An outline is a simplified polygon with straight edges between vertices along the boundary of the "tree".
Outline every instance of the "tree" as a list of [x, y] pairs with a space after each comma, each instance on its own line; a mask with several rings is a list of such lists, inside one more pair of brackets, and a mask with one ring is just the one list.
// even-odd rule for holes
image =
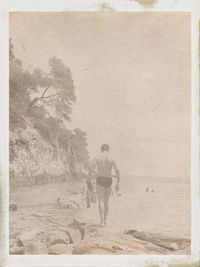
[[[10, 55], [9, 59], [10, 67], [10, 127], [11, 133], [14, 133], [12, 139], [10, 139], [10, 158], [13, 162], [17, 157], [18, 150], [22, 149], [27, 153], [31, 153], [29, 146], [29, 135], [22, 138], [21, 134], [18, 135], [18, 132], [22, 132], [27, 133], [28, 129], [27, 128], [35, 130], [39, 133], [39, 135], [49, 147], [51, 152], [53, 151], [53, 155], [58, 155], [59, 151], [62, 150], [65, 156], [65, 160], [70, 170], [71, 174], [75, 174], [77, 165], [86, 163], [89, 157], [89, 154], [87, 148], [87, 136], [85, 132], [80, 129], [70, 130], [66, 128], [66, 122], [71, 121], [72, 107], [76, 100], [75, 91], [70, 69], [63, 64], [62, 60], [54, 57], [49, 60], [49, 72], [45, 73], [40, 69], [36, 68], [31, 72], [23, 69], [23, 65], [21, 60], [15, 57], [13, 44], [10, 38]], [[37, 142], [41, 141], [37, 137]], [[34, 162], [38, 162], [36, 158]]]
[[[21, 60], [16, 58], [13, 51], [14, 47], [10, 38], [10, 41], [10, 81], [10, 120], [12, 128], [19, 127], [25, 127], [24, 120], [24, 116], [41, 117], [53, 117], [59, 120], [67, 121], [71, 121], [72, 106], [76, 99], [74, 87], [70, 69], [66, 67], [60, 59], [54, 57], [49, 60], [49, 73], [45, 73], [40, 69], [34, 69], [32, 73], [28, 71], [24, 71]], [[34, 98], [30, 98], [34, 95]]]
[[66, 151], [68, 156], [68, 165], [70, 172], [72, 175], [76, 175], [76, 168], [78, 164], [81, 165], [81, 163], [84, 167], [85, 165], [88, 161], [89, 157], [89, 154], [87, 148], [87, 136], [85, 132], [77, 128], [73, 131], [72, 131], [65, 129], [60, 129], [60, 134], [58, 138], [58, 140], [60, 148]]
[[25, 73], [22, 66], [22, 62], [18, 59], [15, 58], [13, 50], [13, 46], [10, 39], [10, 51], [9, 64], [10, 70], [9, 83], [10, 89], [9, 93], [10, 99], [9, 98], [10, 120], [10, 126], [11, 130], [13, 130], [17, 128], [26, 128], [24, 116], [25, 118], [25, 112], [24, 112], [30, 101], [28, 97], [28, 95], [27, 91], [29, 86], [28, 85], [28, 76], [30, 76], [27, 72]]
[[87, 143], [87, 136], [86, 132], [85, 132], [78, 128], [77, 128], [75, 129], [74, 129], [73, 133], [70, 140], [71, 140], [71, 147], [73, 150], [75, 154], [77, 162], [79, 163], [83, 163], [87, 162], [89, 158], [89, 154], [87, 148], [88, 144]]
[[[41, 109], [50, 117], [54, 116], [58, 119], [62, 120], [71, 121], [70, 115], [72, 112], [72, 105], [76, 100], [74, 87], [73, 82], [71, 75], [70, 69], [66, 67], [60, 59], [54, 57], [49, 60], [50, 73], [44, 75], [41, 70], [34, 70], [35, 80], [38, 79], [38, 86], [37, 90], [40, 91], [40, 95], [33, 98], [33, 99], [29, 105], [28, 111], [29, 110], [35, 107], [39, 107]], [[50, 114], [53, 113], [54, 115]]]

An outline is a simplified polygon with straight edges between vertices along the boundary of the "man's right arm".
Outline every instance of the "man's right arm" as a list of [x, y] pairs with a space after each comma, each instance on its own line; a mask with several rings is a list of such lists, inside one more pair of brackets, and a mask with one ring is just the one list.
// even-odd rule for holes
[[94, 158], [91, 165], [91, 175], [94, 180], [96, 177], [96, 173], [97, 169], [96, 171], [97, 167], [97, 160], [98, 159]]

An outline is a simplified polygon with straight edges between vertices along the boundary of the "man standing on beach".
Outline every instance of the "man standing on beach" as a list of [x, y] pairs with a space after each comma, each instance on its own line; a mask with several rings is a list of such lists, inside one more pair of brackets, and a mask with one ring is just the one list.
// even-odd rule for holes
[[109, 154], [110, 148], [108, 144], [103, 144], [101, 147], [101, 156], [94, 160], [94, 165], [93, 165], [96, 170], [96, 188], [98, 201], [98, 205], [100, 220], [100, 225], [106, 225], [107, 218], [109, 209], [109, 199], [111, 194], [112, 176], [112, 172], [113, 168], [115, 171], [115, 175], [117, 179], [117, 183], [115, 189], [117, 191], [119, 190], [120, 176], [119, 172], [114, 160], [109, 157]]

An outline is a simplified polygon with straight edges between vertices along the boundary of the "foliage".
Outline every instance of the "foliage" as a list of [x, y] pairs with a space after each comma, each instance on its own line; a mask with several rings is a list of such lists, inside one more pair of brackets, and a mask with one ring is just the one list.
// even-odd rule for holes
[[15, 58], [13, 54], [12, 49], [10, 53], [11, 54], [10, 59], [10, 77], [9, 81], [10, 89], [10, 101], [9, 105], [10, 109], [10, 124], [11, 130], [13, 130], [17, 128], [25, 128], [25, 119], [24, 121], [25, 110], [30, 101], [29, 100], [27, 92], [28, 86], [27, 76], [23, 69], [21, 61]]
[[[38, 158], [41, 151], [38, 147], [44, 147], [44, 142], [50, 150], [46, 150], [47, 158], [49, 157], [49, 161], [61, 161], [72, 174], [76, 173], [78, 165], [85, 165], [89, 157], [87, 146], [87, 136], [85, 132], [79, 129], [70, 130], [66, 128], [67, 123], [71, 122], [72, 107], [76, 100], [74, 85], [70, 69], [64, 65], [61, 59], [53, 57], [49, 60], [49, 72], [47, 73], [38, 68], [35, 69], [31, 72], [23, 68], [22, 61], [15, 57], [13, 44], [10, 38], [10, 52], [9, 56], [10, 74], [9, 80], [10, 84], [10, 128], [13, 138], [10, 138], [10, 161], [13, 165], [13, 172], [15, 165], [26, 164], [23, 168], [20, 166], [17, 174], [27, 167], [28, 161], [34, 161], [36, 167], [39, 166]], [[30, 129], [37, 132], [37, 138], [35, 138], [38, 148], [32, 144], [32, 140], [30, 136]], [[23, 170], [28, 176], [32, 174], [27, 172]], [[43, 171], [47, 171], [44, 167]], [[39, 171], [41, 175], [42, 170]]]
[[72, 111], [72, 104], [76, 100], [74, 88], [70, 70], [66, 67], [60, 59], [54, 57], [49, 60], [49, 64], [50, 70], [48, 74], [44, 74], [40, 69], [35, 69], [32, 75], [33, 81], [38, 84], [33, 84], [32, 90], [36, 90], [40, 94], [33, 98], [29, 106], [28, 111], [36, 107], [41, 109], [41, 110], [50, 117], [54, 116], [50, 113], [53, 113], [55, 118], [60, 120], [71, 121], [70, 115]]
[[76, 128], [72, 134], [71, 137], [70, 141], [71, 147], [75, 152], [77, 162], [80, 163], [86, 163], [88, 161], [89, 157], [89, 155], [87, 149], [87, 136], [85, 132], [78, 128]]

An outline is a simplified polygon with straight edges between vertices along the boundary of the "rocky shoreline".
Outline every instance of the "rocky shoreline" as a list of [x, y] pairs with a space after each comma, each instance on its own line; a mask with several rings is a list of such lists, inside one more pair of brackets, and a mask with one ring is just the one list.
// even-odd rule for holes
[[118, 210], [121, 200], [117, 197], [112, 200], [111, 207], [112, 207], [108, 225], [101, 227], [98, 224], [98, 212], [95, 203], [88, 209], [85, 200], [81, 193], [81, 186], [79, 182], [76, 187], [75, 185], [71, 186], [66, 183], [54, 183], [47, 186], [33, 187], [27, 187], [15, 192], [10, 202], [10, 228], [9, 235], [10, 245], [9, 243], [10, 254], [15, 255], [57, 255], [66, 254], [71, 255], [94, 254], [136, 255], [143, 254], [172, 255], [170, 254], [183, 255], [190, 254], [190, 239], [171, 236], [166, 236], [161, 233], [156, 233], [147, 230], [137, 229], [134, 223], [136, 218], [130, 219], [133, 223], [128, 225], [122, 222], [122, 215]]
[[[38, 230], [38, 226], [34, 231], [34, 229], [23, 232], [22, 230], [17, 232], [11, 229], [10, 234], [10, 254], [15, 255], [30, 255], [28, 254], [37, 255], [47, 254], [52, 255], [70, 254], [74, 255], [89, 254], [163, 254], [167, 255], [172, 254], [189, 254], [190, 250], [190, 239], [179, 239], [146, 232], [141, 232], [134, 230], [126, 230], [117, 232], [110, 236], [110, 226], [101, 227], [98, 225], [92, 224], [88, 224], [85, 222], [80, 222], [75, 219], [70, 223], [65, 225], [61, 224], [57, 217], [53, 217], [44, 215], [40, 215], [36, 213], [31, 213], [32, 220], [36, 219], [36, 220], [52, 226], [45, 230]], [[71, 211], [75, 217], [77, 211]]]

